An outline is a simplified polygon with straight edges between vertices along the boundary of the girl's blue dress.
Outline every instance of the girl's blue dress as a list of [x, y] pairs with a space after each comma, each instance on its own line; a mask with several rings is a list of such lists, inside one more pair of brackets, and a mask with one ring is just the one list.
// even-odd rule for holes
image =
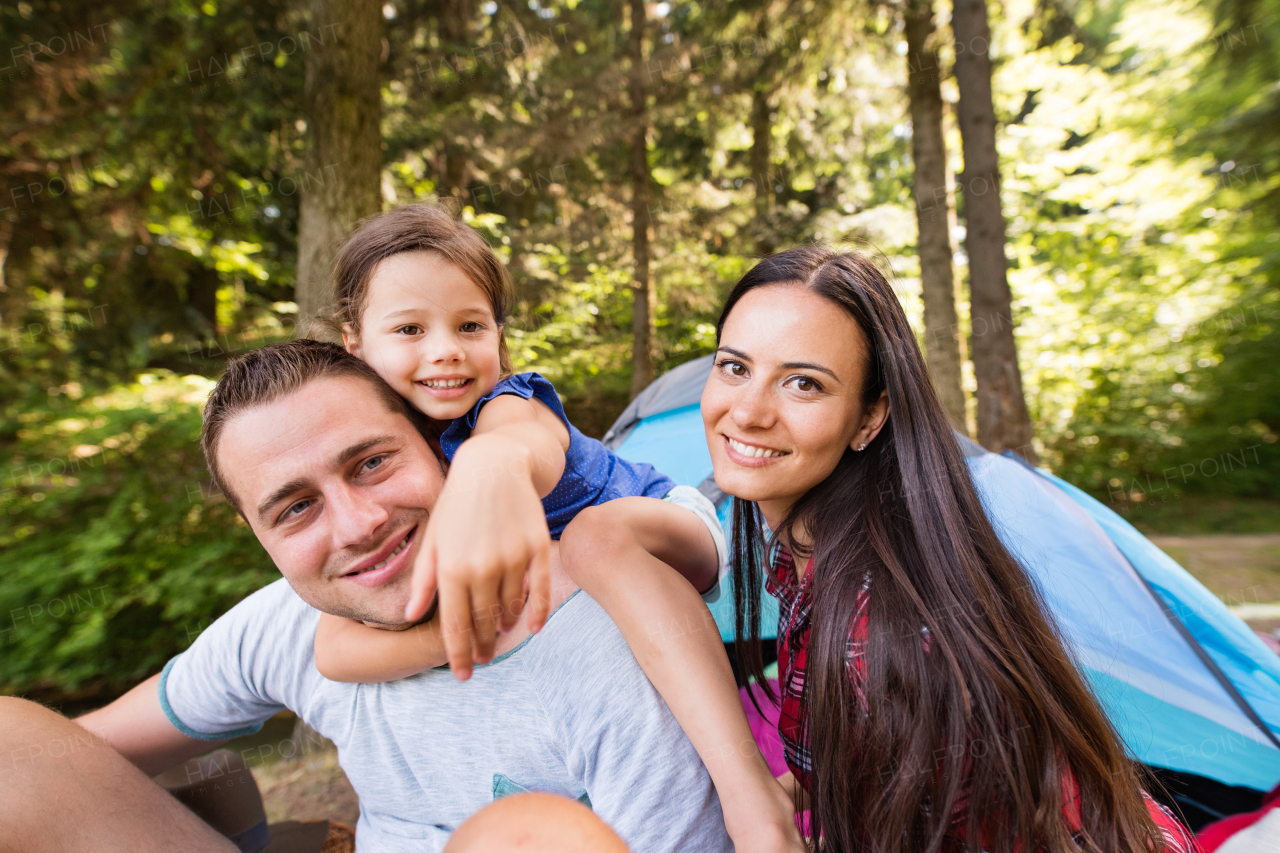
[[662, 498], [677, 484], [648, 464], [629, 462], [617, 456], [596, 439], [585, 436], [568, 421], [556, 391], [548, 380], [536, 373], [522, 373], [502, 379], [494, 389], [480, 399], [468, 414], [453, 421], [440, 437], [441, 450], [450, 462], [460, 445], [471, 435], [483, 405], [502, 394], [513, 394], [525, 399], [535, 398], [550, 408], [567, 427], [570, 437], [564, 473], [552, 492], [542, 499], [552, 539], [558, 539], [566, 526], [582, 509], [620, 497], [639, 496]]

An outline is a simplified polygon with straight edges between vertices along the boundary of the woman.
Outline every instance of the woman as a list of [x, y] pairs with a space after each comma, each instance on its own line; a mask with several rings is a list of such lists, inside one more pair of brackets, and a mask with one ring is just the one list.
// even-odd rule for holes
[[[734, 545], [740, 658], [763, 681], [759, 637], [761, 555], [772, 554], [766, 588], [780, 600], [779, 657], [782, 711], [779, 726], [798, 796], [810, 810], [811, 843], [824, 852], [1041, 851], [1188, 851], [1195, 845], [1180, 824], [1143, 793], [1136, 769], [1076, 670], [1026, 573], [1001, 543], [986, 517], [950, 427], [931, 387], [915, 337], [889, 284], [868, 259], [809, 246], [765, 258], [731, 292], [717, 328], [718, 355], [701, 403], [718, 486], [735, 497]], [[761, 520], [773, 534], [761, 543]]]

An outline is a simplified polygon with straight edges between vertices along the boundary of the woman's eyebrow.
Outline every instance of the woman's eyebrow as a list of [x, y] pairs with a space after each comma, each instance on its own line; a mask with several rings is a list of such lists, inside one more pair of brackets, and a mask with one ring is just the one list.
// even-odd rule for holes
[[752, 361], [751, 357], [745, 353], [726, 346], [721, 346], [717, 348], [717, 353], [722, 352], [726, 353], [747, 362]]
[[780, 365], [781, 368], [789, 370], [794, 369], [801, 369], [812, 370], [824, 373], [828, 375], [839, 382], [839, 377], [831, 370], [823, 366], [817, 364], [804, 362], [788, 362]]

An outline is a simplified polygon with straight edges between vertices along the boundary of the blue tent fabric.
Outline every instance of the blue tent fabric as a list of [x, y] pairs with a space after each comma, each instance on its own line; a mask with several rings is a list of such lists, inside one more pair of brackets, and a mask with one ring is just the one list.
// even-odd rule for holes
[[[999, 535], [1028, 571], [1076, 662], [1134, 758], [1148, 765], [1203, 776], [1231, 785], [1269, 791], [1280, 779], [1280, 753], [1272, 739], [1280, 730], [1280, 659], [1202, 585], [1105, 505], [1049, 473], [988, 452], [958, 436], [987, 513]], [[680, 484], [699, 486], [711, 482], [712, 466], [697, 402], [712, 361], [707, 356], [661, 377], [620, 416], [606, 440], [621, 457], [650, 463]], [[729, 593], [710, 606], [726, 642], [733, 638], [733, 596]], [[761, 635], [776, 637], [777, 603], [765, 594]], [[719, 503], [720, 516], [728, 531], [730, 500]]]

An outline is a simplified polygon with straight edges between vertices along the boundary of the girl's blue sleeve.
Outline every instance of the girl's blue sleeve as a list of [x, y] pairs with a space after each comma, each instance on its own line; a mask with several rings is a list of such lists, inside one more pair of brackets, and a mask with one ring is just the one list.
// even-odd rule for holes
[[566, 426], [570, 425], [560, 400], [552, 384], [539, 374], [531, 372], [505, 377], [489, 392], [481, 398], [465, 416], [455, 419], [440, 437], [440, 444], [446, 459], [451, 460], [460, 444], [470, 436], [475, 427], [481, 410], [491, 400], [505, 394], [511, 394], [526, 399], [537, 399], [546, 405]]

